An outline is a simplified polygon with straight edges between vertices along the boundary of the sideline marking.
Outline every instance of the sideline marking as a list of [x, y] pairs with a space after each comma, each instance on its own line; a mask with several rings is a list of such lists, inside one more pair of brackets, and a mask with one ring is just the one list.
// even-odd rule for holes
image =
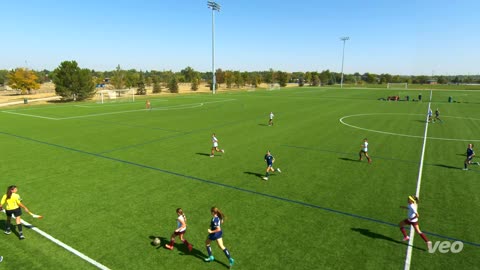
[[[429, 113], [431, 109], [432, 91], [431, 89], [430, 94], [430, 99], [428, 104], [428, 108], [427, 112], [425, 129], [424, 134], [422, 150], [419, 167], [418, 178], [417, 176], [416, 197], [418, 198], [420, 193], [420, 189], [422, 177], [424, 158], [427, 139], [428, 126], [429, 122], [429, 118], [428, 111]], [[410, 226], [410, 237], [406, 253], [406, 257], [405, 261], [404, 270], [408, 270], [410, 269], [412, 253], [413, 249], [413, 242], [415, 233], [415, 229]], [[417, 205], [417, 209], [418, 211], [418, 207]]]
[[45, 232], [41, 230], [29, 223], [21, 219], [21, 223], [23, 224], [27, 227], [33, 230], [56, 244], [77, 256], [93, 265], [100, 269], [105, 270], [109, 270], [109, 268], [102, 264], [94, 260], [86, 255], [71, 247], [57, 239]]
[[[383, 134], [399, 136], [414, 138], [422, 138], [423, 140], [423, 136], [413, 135], [404, 134], [391, 132], [388, 132], [376, 130], [364, 128], [357, 126], [352, 125], [345, 122], [344, 119], [352, 117], [360, 116], [383, 115], [387, 114], [394, 115], [423, 115], [421, 114], [416, 114], [396, 113], [373, 113], [369, 114], [360, 114], [344, 116], [338, 120], [341, 122], [341, 123], [352, 128]], [[426, 137], [429, 139], [441, 140], [450, 141], [464, 141], [468, 142], [475, 141], [480, 141], [480, 139], [457, 139], [453, 138], [431, 137]], [[480, 122], [480, 119], [474, 118], [468, 118], [449, 116], [443, 116], [444, 118], [448, 117], [449, 118], [468, 119], [473, 120], [479, 120]], [[430, 104], [429, 102], [429, 106], [430, 108]]]

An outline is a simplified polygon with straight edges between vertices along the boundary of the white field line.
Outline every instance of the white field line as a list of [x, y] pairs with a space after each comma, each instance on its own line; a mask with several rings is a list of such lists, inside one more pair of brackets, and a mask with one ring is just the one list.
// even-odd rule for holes
[[[84, 254], [67, 245], [59, 240], [48, 234], [22, 219], [21, 218], [21, 223], [27, 227], [38, 233], [46, 238], [51, 241], [77, 256], [95, 266], [100, 269], [105, 270], [109, 270], [109, 268], [92, 259]], [[3, 208], [1, 212], [5, 213], [4, 209]]]
[[[30, 114], [27, 114], [10, 111], [1, 111], [7, 113], [25, 116], [45, 119], [52, 120], [63, 120], [83, 118], [99, 116], [105, 115], [109, 115], [127, 113], [144, 111], [148, 111], [150, 109], [139, 109], [135, 110], [121, 111], [114, 112], [102, 113], [77, 116], [58, 118], [47, 117]], [[188, 104], [184, 104], [180, 105], [165, 107], [153, 108], [150, 110], [165, 110], [186, 109], [195, 108], [203, 106], [205, 104], [216, 103], [221, 102], [234, 101], [237, 99], [227, 99], [223, 100], [213, 101], [208, 102]], [[74, 106], [79, 106], [78, 104]]]
[[26, 114], [10, 111], [3, 111], [1, 112], [6, 113], [18, 115], [32, 117], [45, 119], [52, 120], [62, 120], [59, 118], [55, 118], [40, 116], [36, 115]]
[[[425, 129], [421, 156], [418, 175], [417, 180], [416, 193], [416, 197], [419, 197], [422, 177], [423, 167], [425, 152], [427, 137], [429, 119], [428, 118], [428, 113], [427, 113]], [[411, 260], [413, 248], [413, 243], [415, 232], [415, 230], [412, 226], [410, 229], [410, 237], [407, 249], [404, 270], [409, 270], [411, 265]], [[428, 111], [426, 112], [430, 111], [431, 102], [432, 98], [432, 90], [430, 93], [430, 100], [428, 104]], [[418, 207], [417, 210], [418, 212]]]

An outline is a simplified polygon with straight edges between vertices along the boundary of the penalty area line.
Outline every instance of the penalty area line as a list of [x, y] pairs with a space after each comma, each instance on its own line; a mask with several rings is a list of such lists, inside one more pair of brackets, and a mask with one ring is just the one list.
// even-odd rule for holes
[[33, 230], [44, 237], [63, 248], [84, 260], [100, 269], [105, 270], [110, 270], [109, 268], [98, 262], [94, 260], [86, 255], [71, 247], [57, 239], [45, 232], [41, 230], [29, 223], [21, 219], [21, 223], [25, 225], [27, 227]]

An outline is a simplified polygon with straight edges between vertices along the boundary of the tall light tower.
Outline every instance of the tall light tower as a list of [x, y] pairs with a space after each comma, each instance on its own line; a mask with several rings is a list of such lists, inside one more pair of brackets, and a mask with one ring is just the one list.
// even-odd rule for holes
[[214, 12], [216, 11], [220, 12], [220, 5], [217, 3], [213, 1], [207, 1], [207, 6], [212, 9], [212, 76], [213, 74], [212, 83], [212, 93], [215, 94], [216, 92], [216, 83], [215, 64], [215, 35]]
[[343, 88], [343, 80], [344, 76], [343, 72], [344, 62], [344, 58], [345, 44], [348, 39], [349, 41], [349, 37], [342, 37], [339, 39], [343, 41], [343, 46], [342, 59], [341, 76], [341, 88]]

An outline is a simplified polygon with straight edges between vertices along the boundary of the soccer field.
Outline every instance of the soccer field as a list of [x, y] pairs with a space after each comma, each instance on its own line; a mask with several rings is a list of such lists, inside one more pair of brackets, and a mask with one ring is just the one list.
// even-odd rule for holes
[[[210, 207], [217, 206], [227, 217], [222, 227], [224, 243], [235, 260], [234, 268], [245, 269], [402, 269], [408, 260], [412, 269], [476, 269], [480, 260], [480, 235], [476, 226], [480, 221], [477, 210], [480, 203], [480, 166], [471, 165], [469, 171], [462, 170], [468, 143], [480, 144], [480, 91], [468, 90], [347, 89], [303, 87], [271, 91], [235, 92], [149, 97], [153, 108], [145, 111], [145, 100], [139, 99], [135, 102], [100, 104], [86, 102], [3, 108], [0, 114], [0, 162], [3, 173], [0, 188], [16, 184], [27, 208], [45, 217], [41, 220], [22, 216], [37, 229], [24, 229], [25, 240], [20, 241], [15, 233], [1, 236], [3, 261], [0, 268], [19, 269], [95, 269], [97, 263], [111, 269], [224, 269], [228, 268], [228, 260], [216, 244], [212, 243], [215, 262], [206, 263], [205, 241], [211, 218]], [[420, 227], [431, 241], [463, 242], [463, 249], [457, 253], [429, 253], [423, 240], [416, 233], [411, 254], [407, 259], [408, 243], [404, 242], [397, 224], [406, 217], [407, 197], [418, 191], [419, 197]], [[183, 208], [188, 220], [187, 238], [194, 246], [190, 254], [178, 238], [173, 251], [151, 245], [152, 238], [159, 237], [165, 245], [176, 226], [175, 209]], [[261, 180], [266, 168], [264, 157], [267, 150], [271, 151], [283, 173], [273, 173], [267, 181]], [[363, 138], [368, 138], [372, 164], [357, 159]], [[438, 107], [443, 123], [425, 123], [429, 103], [433, 111]], [[212, 132], [225, 152], [209, 158]], [[420, 93], [423, 101], [385, 101], [379, 99], [394, 95], [416, 99]], [[47, 239], [38, 229], [74, 250], [75, 254]], [[275, 115], [273, 127], [268, 125], [268, 115], [272, 110]], [[1, 215], [0, 228], [5, 229], [5, 216]], [[450, 95], [456, 102], [448, 103]]]

